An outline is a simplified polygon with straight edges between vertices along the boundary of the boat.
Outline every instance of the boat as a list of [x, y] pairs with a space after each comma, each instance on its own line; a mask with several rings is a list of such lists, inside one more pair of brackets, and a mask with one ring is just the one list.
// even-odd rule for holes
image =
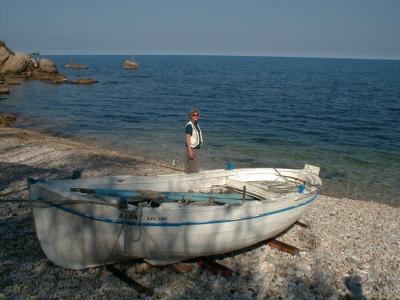
[[98, 178], [83, 178], [64, 180], [41, 181], [29, 180], [29, 188], [36, 232], [41, 246], [47, 258], [59, 266], [70, 269], [81, 269], [137, 259], [142, 259], [153, 265], [165, 265], [200, 257], [229, 253], [258, 243], [271, 238], [284, 231], [299, 219], [315, 200], [321, 185], [318, 167], [306, 165], [304, 169], [248, 168], [229, 170], [211, 170], [190, 174], [176, 174], [152, 176], [110, 176]]

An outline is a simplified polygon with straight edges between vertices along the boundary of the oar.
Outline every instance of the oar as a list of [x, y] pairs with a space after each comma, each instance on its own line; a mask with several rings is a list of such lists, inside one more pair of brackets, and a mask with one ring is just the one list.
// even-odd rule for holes
[[244, 198], [242, 194], [234, 193], [225, 193], [220, 194], [212, 193], [203, 193], [169, 192], [158, 192], [154, 191], [132, 190], [106, 189], [94, 188], [96, 189], [84, 188], [71, 188], [70, 191], [102, 196], [112, 196], [133, 199], [153, 200], [158, 201], [184, 201], [188, 200], [193, 201], [197, 201], [212, 200], [225, 203], [229, 203], [244, 200], [254, 200], [254, 198], [247, 195]]

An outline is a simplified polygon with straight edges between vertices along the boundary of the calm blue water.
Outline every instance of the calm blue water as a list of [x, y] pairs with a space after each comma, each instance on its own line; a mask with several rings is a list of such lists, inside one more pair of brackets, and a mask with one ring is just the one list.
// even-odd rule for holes
[[[118, 56], [52, 56], [60, 71], [70, 78], [91, 77], [100, 81], [93, 86], [54, 85], [33, 81], [11, 88], [11, 95], [0, 100], [0, 111], [20, 112], [24, 117], [18, 126], [27, 126], [127, 152], [138, 153], [145, 157], [183, 164], [184, 151], [183, 134], [188, 112], [193, 106], [201, 109], [201, 126], [206, 139], [202, 152], [202, 169], [221, 168], [228, 162], [233, 161], [236, 167], [280, 167], [301, 168], [306, 163], [320, 166], [324, 185], [323, 193], [343, 197], [373, 200], [400, 201], [400, 61], [249, 57], [175, 56], [136, 56], [141, 68], [136, 71], [123, 70], [120, 63], [128, 57]], [[61, 67], [72, 58], [74, 62], [89, 65], [88, 70], [72, 70]]]

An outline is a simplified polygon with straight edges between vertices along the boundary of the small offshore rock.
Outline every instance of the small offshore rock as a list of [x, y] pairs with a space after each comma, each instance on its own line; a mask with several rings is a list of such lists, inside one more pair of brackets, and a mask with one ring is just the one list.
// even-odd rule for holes
[[65, 63], [64, 68], [81, 69], [87, 69], [88, 67], [88, 66], [81, 64], [69, 63], [71, 64], [66, 64]]
[[66, 77], [62, 74], [56, 73], [36, 72], [34, 72], [32, 76], [33, 79], [44, 81], [51, 83], [55, 83], [57, 84], [61, 83], [65, 83], [68, 81]]
[[59, 84], [66, 83], [68, 80], [65, 78], [57, 78], [50, 80], [47, 82], [54, 84]]
[[7, 85], [19, 85], [21, 84], [21, 80], [12, 78], [13, 79], [9, 78], [6, 80]]
[[9, 90], [8, 89], [4, 87], [0, 87], [0, 95], [8, 95], [9, 94]]
[[91, 84], [96, 83], [99, 81], [89, 78], [82, 78], [84, 79], [80, 79], [68, 81], [68, 83], [73, 84]]
[[139, 68], [139, 64], [131, 60], [125, 60], [123, 63], [123, 68], [126, 69], [137, 69]]
[[[4, 113], [0, 113], [0, 126], [3, 126], [7, 127], [11, 125], [12, 123], [16, 121], [16, 115], [13, 113], [6, 112]], [[4, 263], [6, 263], [5, 261]]]

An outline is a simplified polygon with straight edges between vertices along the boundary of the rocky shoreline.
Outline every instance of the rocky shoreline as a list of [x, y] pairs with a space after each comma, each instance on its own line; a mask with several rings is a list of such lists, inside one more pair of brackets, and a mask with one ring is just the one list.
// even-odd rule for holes
[[0, 40], [0, 92], [3, 94], [9, 94], [8, 87], [10, 85], [21, 84], [24, 80], [31, 79], [43, 80], [54, 83], [62, 83], [67, 81], [66, 77], [62, 74], [59, 73], [55, 63], [48, 59], [39, 59], [38, 54], [28, 54], [20, 52], [15, 52], [7, 47], [5, 42]]
[[[301, 249], [300, 255], [294, 256], [280, 252], [263, 244], [236, 253], [218, 257], [219, 262], [231, 268], [235, 272], [230, 279], [215, 275], [193, 263], [187, 263], [192, 269], [186, 273], [179, 273], [172, 267], [142, 268], [140, 263], [125, 263], [120, 265], [131, 277], [146, 286], [154, 288], [155, 294], [149, 299], [266, 299], [400, 299], [400, 259], [398, 254], [400, 247], [400, 208], [379, 203], [319, 196], [316, 202], [300, 221], [311, 226], [307, 229], [296, 225], [278, 238]], [[146, 298], [110, 273], [104, 267], [78, 271], [66, 270], [54, 265], [46, 259], [36, 238], [31, 211], [28, 203], [0, 203], [0, 299], [45, 299], [52, 298], [79, 299], [83, 298], [96, 299], [123, 299]], [[69, 177], [74, 169], [81, 169], [84, 177], [100, 176], [114, 174], [135, 174], [139, 175], [178, 172], [180, 171], [162, 162], [153, 161], [87, 145], [71, 140], [42, 134], [32, 131], [0, 126], [0, 189], [1, 199], [27, 199], [26, 178], [30, 176], [51, 179]]]
[[[9, 95], [10, 93], [9, 86], [22, 84], [26, 80], [32, 79], [39, 80], [54, 84], [61, 84], [65, 83], [72, 84], [83, 84], [85, 85], [99, 82], [91, 78], [85, 78], [73, 80], [68, 79], [65, 75], [59, 73], [58, 69], [55, 63], [48, 59], [40, 58], [38, 53], [27, 54], [20, 52], [15, 52], [7, 47], [4, 41], [0, 40], [0, 95]], [[87, 69], [87, 66], [78, 64], [66, 64], [64, 68], [83, 69]]]

